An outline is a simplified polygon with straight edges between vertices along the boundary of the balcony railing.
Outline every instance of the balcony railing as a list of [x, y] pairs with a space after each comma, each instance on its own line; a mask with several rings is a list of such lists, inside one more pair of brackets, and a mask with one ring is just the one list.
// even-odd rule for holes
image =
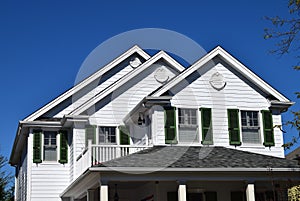
[[90, 167], [99, 165], [100, 164], [106, 161], [107, 161], [122, 157], [151, 147], [152, 146], [142, 145], [95, 145], [90, 142], [92, 141], [89, 141], [88, 148], [86, 149], [77, 157], [76, 162], [76, 177], [80, 175]]

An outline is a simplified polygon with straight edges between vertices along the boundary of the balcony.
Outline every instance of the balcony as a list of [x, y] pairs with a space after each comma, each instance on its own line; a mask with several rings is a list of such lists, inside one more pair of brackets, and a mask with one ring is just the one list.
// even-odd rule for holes
[[77, 157], [75, 164], [76, 166], [76, 174], [75, 178], [76, 178], [84, 172], [90, 167], [96, 166], [102, 163], [103, 162], [111, 160], [129, 155], [148, 148], [152, 147], [153, 146], [143, 145], [94, 145], [90, 140], [87, 148]]

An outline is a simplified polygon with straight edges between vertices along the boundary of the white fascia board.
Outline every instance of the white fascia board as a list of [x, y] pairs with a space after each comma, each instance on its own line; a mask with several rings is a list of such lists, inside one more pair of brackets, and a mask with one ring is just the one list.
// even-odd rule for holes
[[176, 69], [180, 72], [184, 69], [184, 67], [163, 51], [160, 51], [148, 60], [132, 71], [121, 78], [121, 79], [109, 86], [105, 89], [86, 102], [81, 105], [68, 114], [71, 115], [79, 115], [83, 112], [89, 108], [95, 103], [99, 101], [121, 86], [129, 81], [139, 74], [156, 62], [161, 59], [163, 59], [170, 64]]
[[266, 91], [268, 92], [280, 101], [283, 102], [289, 102], [291, 101], [263, 80], [248, 68], [236, 59], [221, 47], [220, 46], [216, 47], [219, 49], [219, 54], [227, 61], [237, 70], [243, 75], [248, 78], [248, 79], [259, 87], [264, 91]]
[[33, 121], [40, 116], [54, 107], [86, 86], [92, 82], [111, 69], [119, 63], [130, 56], [131, 55], [136, 52], [146, 60], [148, 60], [150, 57], [147, 53], [142, 50], [139, 46], [135, 45], [124, 53], [112, 61], [108, 64], [97, 71], [67, 91], [44, 106], [24, 119], [24, 121]]
[[288, 99], [283, 95], [268, 84], [259, 77], [244, 65], [232, 56], [220, 46], [217, 46], [216, 48], [211, 51], [206, 55], [196, 62], [190, 67], [185, 71], [184, 71], [174, 79], [172, 80], [154, 94], [152, 95], [154, 96], [158, 96], [162, 95], [165, 91], [169, 90], [192, 73], [203, 66], [206, 63], [218, 55], [219, 55], [229, 63], [233, 66], [232, 67], [243, 75], [253, 83], [261, 89], [269, 93], [279, 100], [279, 101], [288, 103], [291, 101]]
[[207, 62], [212, 59], [217, 55], [216, 51], [218, 50], [215, 48], [199, 60], [195, 62], [195, 63], [180, 74], [169, 82], [167, 83], [160, 89], [151, 96], [156, 97], [160, 96], [168, 90], [175, 86], [177, 84], [181, 81], [187, 77], [200, 67], [204, 65]]
[[61, 121], [20, 121], [20, 125], [23, 127], [32, 127], [36, 126], [40, 127], [47, 126], [60, 126], [62, 125]]

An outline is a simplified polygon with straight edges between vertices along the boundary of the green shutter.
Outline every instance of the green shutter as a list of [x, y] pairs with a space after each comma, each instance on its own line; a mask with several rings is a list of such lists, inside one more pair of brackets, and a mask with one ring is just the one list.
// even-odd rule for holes
[[206, 192], [204, 193], [205, 195], [205, 201], [217, 201], [217, 192]]
[[228, 109], [228, 125], [229, 137], [230, 145], [241, 145], [240, 136], [239, 119], [239, 110], [237, 109]]
[[33, 133], [33, 163], [40, 163], [42, 162], [41, 155], [41, 145], [42, 135], [42, 131], [40, 130], [34, 130]]
[[164, 127], [165, 131], [165, 143], [168, 144], [173, 144], [177, 143], [176, 132], [176, 108], [174, 107], [169, 107], [165, 108], [165, 123]]
[[202, 141], [201, 143], [206, 145], [211, 144], [213, 144], [213, 140], [212, 123], [212, 113], [211, 108], [201, 108], [201, 116], [202, 134]]
[[62, 131], [58, 132], [60, 133], [60, 158], [59, 162], [63, 164], [68, 162], [68, 135], [67, 131]]
[[128, 129], [124, 126], [119, 126], [120, 141], [120, 145], [129, 145], [130, 143], [130, 135]]
[[92, 125], [87, 125], [85, 129], [85, 146], [88, 147], [88, 140], [92, 140], [92, 144], [96, 144], [96, 126]]
[[273, 146], [275, 145], [274, 141], [274, 137], [273, 126], [272, 114], [271, 112], [267, 110], [264, 110], [260, 112], [262, 112], [263, 124], [264, 139], [264, 143], [262, 143], [266, 146]]

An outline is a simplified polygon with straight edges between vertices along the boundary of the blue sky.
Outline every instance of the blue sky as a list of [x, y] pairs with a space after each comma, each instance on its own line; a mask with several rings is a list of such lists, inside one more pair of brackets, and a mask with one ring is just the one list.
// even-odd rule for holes
[[[17, 127], [19, 121], [57, 96], [73, 86], [78, 71], [83, 61], [93, 49], [106, 40], [120, 33], [134, 29], [147, 28], [160, 28], [167, 29], [181, 33], [195, 41], [207, 51], [219, 45], [223, 47], [262, 78], [294, 102], [298, 101], [294, 93], [300, 90], [300, 73], [291, 68], [298, 62], [294, 55], [288, 55], [280, 57], [267, 52], [274, 47], [274, 41], [263, 40], [264, 28], [273, 26], [265, 20], [263, 16], [288, 16], [287, 2], [283, 1], [202, 1], [141, 1], [112, 1], [108, 2], [94, 1], [18, 1], [1, 0], [0, 5], [0, 85], [2, 94], [0, 100], [1, 114], [0, 135], [0, 153], [9, 157]], [[293, 117], [287, 112], [283, 117], [284, 122]], [[292, 135], [298, 135], [295, 131], [285, 128]], [[300, 110], [299, 102], [291, 110]]]

